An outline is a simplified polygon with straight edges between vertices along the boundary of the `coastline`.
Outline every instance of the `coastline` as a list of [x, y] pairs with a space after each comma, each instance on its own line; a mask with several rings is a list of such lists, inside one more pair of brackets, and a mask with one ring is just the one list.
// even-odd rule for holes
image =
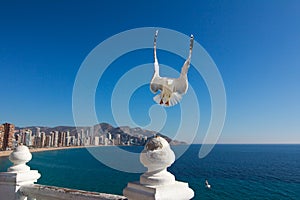
[[[71, 146], [65, 147], [67, 146], [63, 147], [51, 147], [45, 148], [47, 147], [41, 148], [29, 148], [29, 149], [31, 153], [40, 152], [50, 151], [61, 150], [71, 149], [84, 148], [100, 147], [107, 146], [128, 146], [126, 145], [90, 145], [88, 146]], [[7, 157], [11, 154], [13, 150], [8, 150], [10, 151], [0, 151], [0, 157]]]
[[[74, 146], [64, 147], [60, 147], [36, 148], [29, 148], [29, 149], [31, 153], [40, 152], [48, 151], [63, 150], [69, 149], [84, 148], [96, 147], [107, 146], [111, 146], [109, 145], [100, 145], [94, 146], [96, 145], [92, 145], [88, 146]], [[238, 145], [236, 146], [242, 145], [246, 145], [250, 146], [255, 145], [284, 145], [300, 145], [300, 143], [292, 143], [290, 144], [217, 144], [220, 145], [224, 145], [222, 146], [231, 145]], [[13, 150], [8, 150], [10, 151], [0, 151], [0, 157], [7, 157], [11, 154]], [[171, 145], [174, 146], [187, 145], [185, 144], [180, 144], [176, 145]], [[202, 145], [200, 144], [194, 144], [197, 145]], [[119, 145], [119, 146], [123, 146], [123, 145]], [[126, 145], [124, 145], [124, 146], [128, 146]]]
[[[31, 148], [29, 149], [31, 153], [40, 152], [49, 151], [60, 150], [71, 149], [82, 148], [86, 148], [86, 146], [70, 146], [68, 147], [58, 147], [42, 148]], [[0, 157], [8, 157], [12, 152], [12, 150], [8, 150], [10, 151], [0, 151]]]

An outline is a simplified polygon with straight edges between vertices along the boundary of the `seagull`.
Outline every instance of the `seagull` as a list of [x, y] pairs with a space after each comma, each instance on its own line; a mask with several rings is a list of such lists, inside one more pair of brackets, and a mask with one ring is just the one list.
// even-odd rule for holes
[[154, 74], [150, 83], [150, 89], [154, 94], [158, 92], [160, 89], [160, 93], [153, 98], [155, 102], [161, 105], [169, 107], [169, 106], [173, 106], [180, 102], [182, 98], [183, 95], [186, 94], [188, 87], [188, 80], [187, 75], [189, 67], [190, 67], [191, 57], [193, 47], [193, 43], [194, 39], [193, 35], [190, 36], [190, 44], [189, 55], [184, 64], [182, 67], [180, 76], [177, 78], [160, 77], [159, 72], [159, 67], [158, 60], [156, 54], [156, 42], [158, 33], [158, 29], [155, 34], [154, 41]]
[[211, 186], [208, 182], [208, 180], [205, 181], [206, 188], [210, 189], [211, 187]]

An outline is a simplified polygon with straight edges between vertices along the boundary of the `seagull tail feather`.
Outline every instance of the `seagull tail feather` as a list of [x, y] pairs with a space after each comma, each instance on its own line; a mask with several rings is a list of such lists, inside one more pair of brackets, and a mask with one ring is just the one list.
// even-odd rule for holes
[[169, 101], [169, 106], [173, 106], [177, 104], [181, 101], [182, 97], [182, 95], [176, 92], [174, 94], [173, 92]]
[[161, 93], [153, 97], [153, 99], [157, 104], [161, 104], [160, 103], [162, 99]]

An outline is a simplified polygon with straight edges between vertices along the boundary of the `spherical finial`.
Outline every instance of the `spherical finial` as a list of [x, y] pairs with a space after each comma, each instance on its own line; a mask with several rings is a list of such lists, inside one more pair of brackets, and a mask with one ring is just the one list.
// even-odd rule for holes
[[140, 183], [146, 185], [153, 185], [151, 186], [160, 185], [164, 185], [171, 184], [175, 182], [175, 177], [171, 173], [167, 172], [166, 168], [170, 166], [175, 160], [175, 154], [171, 149], [169, 144], [163, 137], [157, 136], [152, 138], [146, 143], [145, 147], [140, 156], [140, 160], [143, 165], [148, 168], [148, 171], [141, 175], [140, 179]]
[[23, 145], [19, 145], [19, 146], [15, 148], [13, 152], [10, 154], [9, 159], [14, 165], [7, 170], [10, 172], [17, 172], [24, 171], [28, 171], [31, 169], [25, 164], [28, 162], [32, 159], [32, 155], [29, 150], [28, 147]]
[[168, 143], [165, 139], [159, 136], [158, 136], [148, 140], [143, 151], [142, 152], [140, 158], [141, 163], [146, 167], [148, 168], [148, 171], [153, 171], [155, 170], [164, 169], [170, 166], [175, 160], [175, 156]]

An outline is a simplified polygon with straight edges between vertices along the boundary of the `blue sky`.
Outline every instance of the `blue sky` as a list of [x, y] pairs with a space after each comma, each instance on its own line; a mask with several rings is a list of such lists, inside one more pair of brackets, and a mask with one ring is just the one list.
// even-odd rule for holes
[[[0, 123], [9, 122], [19, 126], [43, 126], [74, 125], [72, 110], [72, 94], [77, 72], [85, 58], [96, 46], [110, 37], [123, 31], [143, 27], [161, 27], [175, 30], [187, 35], [194, 34], [196, 41], [202, 45], [216, 63], [225, 85], [227, 101], [227, 117], [219, 143], [300, 143], [300, 94], [299, 90], [300, 82], [300, 5], [299, 1], [171, 1], [173, 2], [149, 1], [0, 1], [0, 64], [1, 78]], [[152, 49], [141, 51], [131, 52], [115, 61], [107, 71], [104, 79], [100, 80], [95, 98], [98, 120], [115, 123], [108, 105], [112, 89], [121, 72], [125, 72], [135, 65], [153, 62]], [[191, 68], [189, 75], [196, 88], [197, 97], [201, 99], [201, 124], [195, 142], [201, 142], [208, 125], [210, 116], [210, 108], [209, 95], [200, 76]], [[152, 103], [152, 95], [145, 85], [135, 92], [129, 106], [133, 119], [139, 124], [144, 125], [149, 122], [148, 109]], [[159, 51], [159, 62], [173, 66], [179, 70], [184, 60], [164, 51]], [[172, 117], [167, 121], [164, 133], [170, 136], [179, 124], [173, 123], [173, 117], [178, 117], [177, 107], [167, 110]], [[108, 95], [101, 93], [103, 84], [107, 90]], [[115, 69], [120, 66], [124, 66], [121, 71]]]

